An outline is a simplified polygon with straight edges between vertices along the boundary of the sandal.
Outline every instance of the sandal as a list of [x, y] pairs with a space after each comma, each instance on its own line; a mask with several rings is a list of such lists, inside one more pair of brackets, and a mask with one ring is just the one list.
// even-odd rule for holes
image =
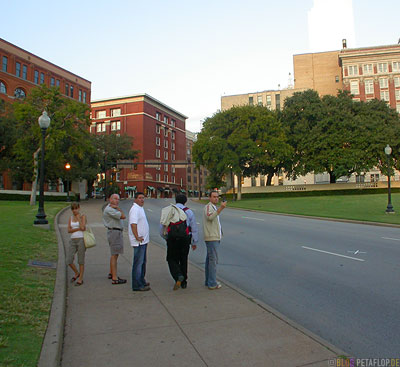
[[79, 282], [78, 280], [75, 285], [76, 286], [81, 286], [83, 284], [83, 280]]
[[71, 278], [71, 283], [75, 282], [79, 277], [80, 275], [78, 272], [78, 274]]
[[108, 279], [112, 280], [110, 279], [112, 279], [112, 274], [110, 272], [108, 275]]
[[115, 284], [125, 284], [127, 282], [126, 279], [122, 279], [118, 277], [118, 279], [116, 280], [112, 280], [112, 284], [114, 285]]

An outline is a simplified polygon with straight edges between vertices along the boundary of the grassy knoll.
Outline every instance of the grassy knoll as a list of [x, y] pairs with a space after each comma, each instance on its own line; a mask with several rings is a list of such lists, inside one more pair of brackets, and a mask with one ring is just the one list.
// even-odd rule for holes
[[0, 201], [0, 366], [36, 366], [48, 320], [53, 293], [56, 270], [27, 267], [28, 259], [57, 262], [58, 247], [53, 222], [56, 213], [67, 204], [63, 203], [45, 203], [45, 211], [51, 227], [50, 231], [32, 226], [37, 212], [37, 206], [31, 207], [29, 203], [23, 202]]
[[387, 203], [387, 194], [356, 195], [303, 197], [283, 198], [270, 198], [246, 199], [234, 202], [230, 201], [227, 206], [232, 207], [257, 210], [262, 211], [312, 216], [325, 217], [346, 219], [396, 224], [400, 224], [400, 193], [392, 194], [392, 203], [396, 212], [395, 214], [385, 214]]

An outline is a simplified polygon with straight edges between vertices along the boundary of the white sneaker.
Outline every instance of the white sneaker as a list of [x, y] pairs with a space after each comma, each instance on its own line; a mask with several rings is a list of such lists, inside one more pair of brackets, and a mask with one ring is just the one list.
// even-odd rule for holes
[[208, 287], [209, 290], [214, 290], [219, 289], [223, 286], [219, 283], [217, 283], [217, 285], [213, 287]]

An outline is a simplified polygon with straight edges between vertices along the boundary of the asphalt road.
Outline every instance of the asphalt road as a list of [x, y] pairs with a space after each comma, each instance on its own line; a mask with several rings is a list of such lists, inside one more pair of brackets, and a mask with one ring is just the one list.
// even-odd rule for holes
[[[219, 253], [218, 275], [274, 308], [289, 318], [353, 356], [361, 358], [387, 358], [400, 357], [400, 229], [396, 228], [310, 219], [237, 210], [227, 209], [221, 213], [221, 222], [224, 234]], [[144, 203], [151, 231], [151, 241], [165, 244], [157, 232], [161, 208], [173, 201], [169, 199], [149, 199]], [[204, 264], [206, 251], [200, 230], [200, 245], [197, 250], [190, 253], [190, 260], [200, 265]], [[201, 229], [203, 205], [188, 201], [188, 206], [194, 211]], [[133, 201], [121, 201], [121, 207], [128, 212]]]

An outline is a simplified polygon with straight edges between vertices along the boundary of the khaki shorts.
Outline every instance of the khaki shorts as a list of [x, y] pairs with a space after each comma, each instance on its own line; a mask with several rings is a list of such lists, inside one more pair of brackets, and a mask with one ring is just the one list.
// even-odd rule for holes
[[74, 261], [74, 257], [77, 252], [78, 254], [78, 264], [80, 265], [84, 265], [85, 261], [85, 253], [86, 249], [85, 247], [83, 238], [73, 238], [71, 239], [70, 240], [70, 245], [68, 249], [67, 258], [67, 264], [72, 264]]
[[108, 230], [107, 232], [107, 236], [110, 248], [111, 255], [117, 255], [122, 254], [124, 253], [123, 244], [123, 231], [115, 230]]

